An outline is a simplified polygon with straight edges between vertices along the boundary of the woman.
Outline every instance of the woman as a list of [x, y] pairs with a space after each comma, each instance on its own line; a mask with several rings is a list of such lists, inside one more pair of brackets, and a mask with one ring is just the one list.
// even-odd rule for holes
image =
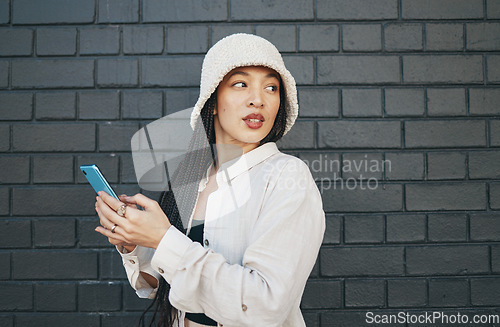
[[[235, 34], [218, 41], [207, 53], [203, 63], [199, 98], [191, 114], [191, 126], [195, 132], [189, 146], [197, 150], [205, 138], [212, 147], [188, 154], [171, 179], [173, 184], [190, 185], [186, 181], [198, 178], [200, 184], [190, 189], [186, 187], [175, 194], [170, 190], [162, 193], [159, 203], [140, 194], [130, 197], [120, 196], [121, 202], [101, 192], [97, 198], [96, 207], [102, 226], [97, 228], [120, 252], [130, 282], [140, 297], [155, 298], [155, 316], [160, 326], [305, 326], [299, 306], [306, 282], [315, 263], [325, 230], [325, 218], [320, 194], [306, 164], [298, 158], [279, 152], [275, 143], [290, 130], [298, 113], [295, 81], [286, 68], [278, 51], [269, 41], [255, 35]], [[183, 225], [182, 212], [189, 212], [186, 229]], [[136, 209], [135, 204], [144, 207], [144, 211]]]

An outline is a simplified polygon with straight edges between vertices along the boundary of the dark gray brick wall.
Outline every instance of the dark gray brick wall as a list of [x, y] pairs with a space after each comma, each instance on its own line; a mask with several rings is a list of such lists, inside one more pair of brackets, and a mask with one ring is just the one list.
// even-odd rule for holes
[[118, 193], [139, 193], [130, 152], [130, 137], [143, 125], [162, 116], [193, 106], [197, 99], [202, 60], [209, 47], [229, 33], [244, 32], [264, 36], [277, 46], [298, 85], [300, 112], [294, 128], [277, 144], [282, 150], [306, 161], [321, 193], [326, 214], [326, 230], [320, 254], [305, 289], [301, 307], [307, 326], [366, 326], [365, 313], [394, 314], [401, 310], [477, 314], [498, 314], [500, 283], [500, 0], [321, 0], [277, 1], [214, 0], [200, 1], [125, 0], [0, 0], [0, 263], [0, 327], [29, 326], [136, 326], [143, 309], [152, 302], [138, 298], [128, 283], [120, 257], [106, 239], [93, 230], [99, 223], [92, 206], [95, 194], [77, 167], [96, 162]]

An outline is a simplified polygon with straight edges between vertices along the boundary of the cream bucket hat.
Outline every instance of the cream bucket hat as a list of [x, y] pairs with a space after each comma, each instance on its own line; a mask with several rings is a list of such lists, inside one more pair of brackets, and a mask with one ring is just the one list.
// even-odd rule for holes
[[294, 123], [298, 115], [297, 93], [295, 80], [285, 66], [281, 55], [275, 46], [264, 38], [254, 35], [241, 33], [237, 33], [226, 37], [218, 41], [207, 53], [203, 62], [201, 75], [200, 94], [192, 112], [190, 124], [194, 131], [196, 122], [204, 105], [218, 86], [226, 74], [235, 68], [246, 66], [264, 66], [272, 69], [279, 73], [282, 79], [285, 88], [286, 98], [287, 122], [285, 128], [284, 135], [288, 132]]

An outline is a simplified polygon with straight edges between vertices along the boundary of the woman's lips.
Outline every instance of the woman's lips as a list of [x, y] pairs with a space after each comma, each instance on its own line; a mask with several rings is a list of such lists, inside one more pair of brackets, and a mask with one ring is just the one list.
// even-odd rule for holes
[[260, 114], [256, 113], [252, 113], [243, 118], [243, 119], [247, 125], [249, 127], [253, 129], [257, 129], [261, 127], [263, 125], [264, 117]]

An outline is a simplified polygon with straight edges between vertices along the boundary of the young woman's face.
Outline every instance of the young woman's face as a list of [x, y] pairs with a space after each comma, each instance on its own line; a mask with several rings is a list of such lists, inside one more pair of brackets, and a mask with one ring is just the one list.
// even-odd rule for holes
[[218, 86], [217, 95], [217, 104], [214, 117], [216, 140], [217, 144], [232, 144], [241, 146], [244, 153], [256, 148], [261, 140], [271, 131], [280, 105], [279, 74], [273, 70], [262, 66], [249, 66], [235, 68], [227, 74]]

